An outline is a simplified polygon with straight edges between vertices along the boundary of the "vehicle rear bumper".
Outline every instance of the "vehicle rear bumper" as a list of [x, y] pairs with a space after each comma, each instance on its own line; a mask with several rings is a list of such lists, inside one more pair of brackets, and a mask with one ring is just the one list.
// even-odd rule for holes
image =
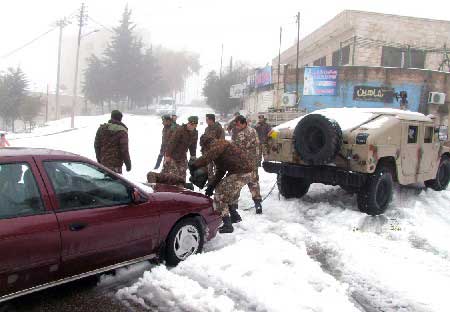
[[366, 182], [367, 174], [351, 171], [343, 170], [343, 169], [331, 166], [309, 166], [296, 164], [273, 162], [265, 161], [263, 163], [263, 167], [266, 172], [273, 173], [280, 173], [289, 176], [308, 179], [313, 183], [321, 183], [331, 185], [338, 185], [354, 187], [361, 187]]

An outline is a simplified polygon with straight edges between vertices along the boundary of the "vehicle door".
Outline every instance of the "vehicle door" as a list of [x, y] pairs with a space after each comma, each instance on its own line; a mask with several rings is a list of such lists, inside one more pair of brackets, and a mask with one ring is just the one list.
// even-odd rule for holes
[[421, 150], [420, 151], [421, 144], [419, 144], [419, 136], [420, 122], [410, 122], [404, 121], [402, 124], [402, 139], [401, 158], [403, 175], [407, 176], [411, 176], [416, 175], [419, 171], [419, 162]]
[[36, 168], [32, 156], [28, 157], [16, 157], [12, 160], [5, 158], [0, 160], [0, 297], [6, 295], [52, 281], [58, 277], [60, 260], [60, 235], [57, 221], [39, 173]]
[[43, 161], [43, 167], [46, 173], [56, 207], [56, 214], [60, 227], [62, 242], [62, 264], [65, 270], [66, 274], [73, 275], [104, 267], [151, 254], [157, 246], [157, 242], [159, 230], [159, 210], [148, 201], [140, 204], [133, 203], [132, 194], [134, 188], [126, 181], [92, 164], [78, 161], [63, 160], [59, 161]]
[[420, 164], [420, 173], [427, 173], [431, 171], [433, 162], [439, 164], [438, 156], [439, 150], [439, 142], [437, 136], [435, 139], [434, 126], [431, 124], [424, 124], [423, 126], [424, 128], [422, 133], [424, 134], [421, 140], [422, 144]]

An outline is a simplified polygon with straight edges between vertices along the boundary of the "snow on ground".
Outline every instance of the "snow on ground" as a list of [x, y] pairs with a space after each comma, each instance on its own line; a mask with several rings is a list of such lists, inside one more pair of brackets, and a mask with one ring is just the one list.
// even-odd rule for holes
[[[391, 207], [383, 216], [373, 217], [360, 213], [357, 208], [356, 197], [337, 187], [314, 184], [304, 198], [291, 200], [279, 199], [276, 187], [263, 204], [264, 214], [256, 216], [253, 210], [243, 211], [253, 205], [248, 189], [244, 188], [239, 204], [243, 221], [236, 225], [234, 234], [219, 235], [205, 246], [205, 252], [189, 258], [175, 268], [168, 268], [163, 265], [148, 267], [144, 264], [121, 270], [114, 276], [105, 276], [100, 284], [114, 283], [143, 270], [147, 270], [132, 286], [120, 289], [116, 295], [125, 303], [138, 304], [145, 308], [161, 311], [395, 311], [450, 311], [450, 301], [447, 294], [450, 281], [450, 190], [439, 192], [423, 189], [419, 186], [397, 187]], [[77, 130], [69, 131], [70, 119], [49, 123], [48, 127], [36, 129], [33, 133], [8, 136], [13, 146], [49, 147], [69, 151], [95, 159], [93, 142], [98, 124], [108, 121], [108, 115], [92, 117], [76, 117]], [[126, 177], [138, 182], [145, 181], [146, 173], [153, 168], [158, 153], [161, 136], [161, 122], [159, 117], [125, 114], [124, 121], [129, 127], [130, 151], [133, 167], [131, 172], [123, 173]], [[276, 177], [259, 169], [263, 197], [271, 190]], [[200, 109], [183, 108], [180, 120], [184, 122], [189, 114], [198, 114], [202, 122], [205, 111]], [[199, 134], [203, 133], [204, 125], [199, 125]]]

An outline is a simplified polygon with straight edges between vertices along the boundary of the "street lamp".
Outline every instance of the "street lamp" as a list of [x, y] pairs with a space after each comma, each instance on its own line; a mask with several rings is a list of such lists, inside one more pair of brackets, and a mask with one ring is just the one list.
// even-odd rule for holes
[[79, 60], [79, 54], [81, 39], [91, 34], [99, 31], [99, 29], [94, 30], [83, 35], [81, 35], [81, 26], [80, 26], [77, 45], [76, 59], [75, 66], [75, 75], [74, 79], [73, 96], [72, 104], [71, 119], [71, 126], [72, 130], [74, 128], [75, 110], [77, 95], [78, 74]]

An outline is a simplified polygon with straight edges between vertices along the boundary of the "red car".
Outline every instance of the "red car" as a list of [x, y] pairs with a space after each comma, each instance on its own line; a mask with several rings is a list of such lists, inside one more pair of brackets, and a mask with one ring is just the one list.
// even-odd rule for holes
[[221, 222], [220, 215], [213, 210], [211, 199], [200, 194], [183, 189], [164, 185], [155, 185], [147, 190], [132, 183], [95, 162], [81, 156], [65, 152], [46, 149], [14, 148], [2, 148], [0, 152], [0, 302], [25, 294], [155, 257], [163, 258], [170, 265], [175, 265], [192, 254], [201, 252], [205, 241], [214, 237]]

